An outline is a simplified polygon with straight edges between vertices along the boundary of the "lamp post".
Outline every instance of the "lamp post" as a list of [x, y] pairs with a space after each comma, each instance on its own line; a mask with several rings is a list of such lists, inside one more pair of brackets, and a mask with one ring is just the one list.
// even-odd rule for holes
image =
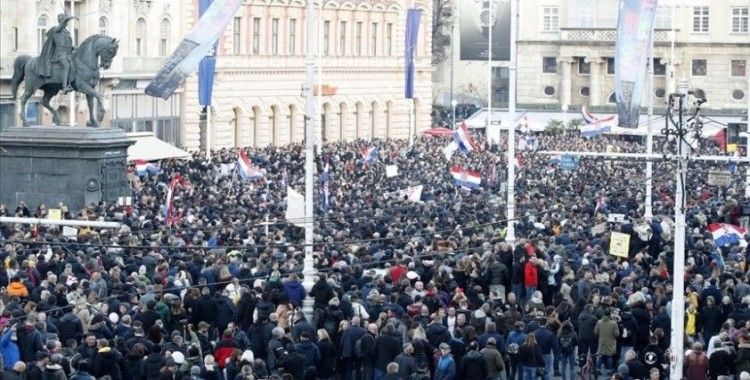
[[457, 103], [458, 103], [456, 99], [452, 99], [454, 100], [451, 100], [452, 114], [452, 128], [455, 129], [456, 127], [456, 109]]
[[[317, 273], [314, 267], [313, 249], [314, 231], [314, 208], [313, 204], [314, 194], [314, 183], [313, 172], [315, 168], [314, 155], [316, 131], [316, 101], [312, 90], [314, 83], [316, 56], [316, 37], [314, 33], [315, 8], [312, 1], [307, 1], [306, 30], [306, 55], [305, 59], [306, 79], [304, 87], [305, 103], [305, 231], [305, 240], [303, 268], [303, 286], [308, 293], [314, 284], [314, 277]], [[314, 301], [308, 294], [303, 303], [303, 312], [311, 321]]]

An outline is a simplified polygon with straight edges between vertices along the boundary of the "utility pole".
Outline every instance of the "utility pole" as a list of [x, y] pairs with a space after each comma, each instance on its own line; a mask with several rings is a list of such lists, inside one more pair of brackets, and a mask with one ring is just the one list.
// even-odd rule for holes
[[[315, 168], [314, 157], [316, 127], [315, 129], [316, 111], [315, 98], [312, 91], [315, 73], [316, 38], [314, 34], [315, 18], [315, 8], [312, 0], [307, 0], [306, 31], [306, 56], [305, 60], [306, 78], [304, 89], [305, 101], [305, 228], [305, 251], [303, 270], [303, 285], [308, 294], [314, 284], [314, 277], [317, 273], [314, 267], [313, 251], [314, 217], [314, 207], [313, 203], [314, 197], [314, 172]], [[303, 311], [311, 321], [313, 310], [313, 299], [308, 295], [305, 299], [303, 305]]]
[[507, 224], [506, 241], [511, 244], [515, 243], [515, 162], [515, 135], [516, 119], [515, 115], [516, 111], [516, 67], [517, 63], [516, 50], [517, 24], [518, 26], [517, 13], [518, 0], [511, 0], [510, 11], [511, 15], [510, 30], [510, 56], [509, 79], [509, 97], [508, 124], [507, 175], [507, 195], [506, 210]]
[[457, 103], [454, 97], [454, 71], [455, 49], [454, 47], [456, 42], [454, 38], [455, 36], [454, 30], [456, 15], [454, 14], [451, 22], [450, 49], [451, 49], [450, 54], [450, 102], [452, 109], [452, 117], [451, 128], [455, 130], [456, 116], [456, 107]]
[[[648, 112], [647, 123], [646, 148], [648, 154], [653, 153], [653, 134], [652, 125], [654, 100], [653, 102], [654, 92], [654, 39], [653, 30], [652, 28], [651, 42], [648, 66], [648, 71], [649, 77], [647, 95], [648, 93]], [[644, 216], [650, 221], [653, 215], [652, 208], [652, 191], [653, 163], [650, 161], [646, 161], [646, 185], [644, 212]]]

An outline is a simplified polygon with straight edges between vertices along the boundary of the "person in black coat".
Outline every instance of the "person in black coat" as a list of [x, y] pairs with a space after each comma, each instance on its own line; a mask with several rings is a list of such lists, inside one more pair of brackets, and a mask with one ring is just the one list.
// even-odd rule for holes
[[314, 307], [317, 309], [325, 309], [331, 299], [335, 297], [335, 293], [332, 287], [328, 284], [326, 274], [319, 274], [319, 280], [313, 286], [310, 292], [310, 296], [314, 298]]
[[387, 323], [380, 336], [376, 337], [373, 353], [375, 359], [374, 366], [376, 373], [380, 373], [380, 377], [385, 375], [387, 365], [395, 359], [402, 350], [402, 343], [400, 338], [395, 335], [396, 331], [394, 325], [390, 323]]
[[118, 380], [122, 379], [122, 355], [115, 349], [109, 346], [107, 339], [102, 339], [98, 341], [99, 349], [94, 357], [92, 374], [98, 378], [105, 376], [109, 376], [113, 380]]
[[71, 310], [65, 314], [57, 321], [56, 326], [59, 333], [59, 337], [61, 342], [66, 342], [71, 339], [80, 340], [83, 336], [83, 328], [81, 320]]
[[639, 301], [631, 305], [631, 313], [637, 322], [637, 326], [635, 347], [638, 352], [649, 345], [649, 338], [651, 334], [651, 315], [643, 301]]
[[333, 378], [336, 359], [335, 347], [325, 329], [321, 329], [317, 331], [318, 337], [318, 341], [316, 344], [320, 353], [320, 359], [316, 365], [316, 370], [317, 378], [321, 380]]
[[715, 301], [710, 295], [709, 298], [706, 302], [706, 307], [700, 310], [701, 322], [702, 320], [703, 337], [707, 340], [718, 334], [724, 321], [722, 318], [722, 312], [720, 308], [716, 306]]
[[628, 369], [628, 373], [631, 379], [646, 379], [648, 376], [648, 368], [638, 359], [635, 351], [631, 349], [624, 354], [625, 361], [624, 362]]
[[202, 295], [196, 306], [196, 310], [193, 310], [193, 312], [197, 321], [201, 321], [209, 323], [212, 327], [216, 327], [215, 320], [219, 312], [219, 308], [217, 303], [215, 299], [211, 298], [209, 288], [205, 287], [202, 291]]
[[154, 345], [151, 351], [144, 359], [142, 363], [143, 368], [142, 373], [143, 379], [148, 380], [158, 380], [160, 377], [160, 370], [166, 365], [166, 361], [165, 357], [161, 352], [161, 346], [157, 344], [158, 345]]
[[242, 294], [236, 308], [235, 315], [235, 319], [243, 331], [247, 331], [253, 322], [253, 316], [256, 305], [256, 298], [252, 293], [243, 287], [241, 291]]
[[708, 378], [711, 380], [715, 380], [720, 376], [731, 376], [735, 363], [735, 355], [731, 354], [727, 348], [726, 349], [721, 341], [714, 342], [715, 351], [709, 356], [709, 363]]
[[38, 353], [45, 349], [41, 333], [36, 328], [37, 318], [33, 316], [28, 316], [25, 321], [25, 323], [16, 329], [17, 343], [19, 350], [21, 361], [28, 363], [35, 361]]
[[598, 320], [593, 313], [593, 306], [589, 304], [584, 307], [584, 308], [578, 318], [578, 335], [580, 344], [578, 353], [579, 357], [584, 358], [589, 352], [593, 355], [595, 355], [597, 348], [596, 336], [594, 333], [595, 327]]
[[464, 356], [460, 365], [456, 364], [460, 368], [458, 372], [458, 378], [465, 379], [487, 379], [488, 372], [483, 355], [479, 351], [479, 347], [476, 341], [469, 343], [467, 352]]

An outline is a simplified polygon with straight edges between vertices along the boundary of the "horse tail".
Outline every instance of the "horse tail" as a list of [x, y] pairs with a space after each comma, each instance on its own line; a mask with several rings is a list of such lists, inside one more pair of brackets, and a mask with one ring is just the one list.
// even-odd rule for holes
[[13, 75], [11, 81], [11, 87], [12, 99], [15, 100], [19, 86], [24, 79], [25, 73], [25, 68], [27, 64], [31, 61], [32, 57], [27, 55], [20, 55], [15, 59], [14, 64], [14, 70]]

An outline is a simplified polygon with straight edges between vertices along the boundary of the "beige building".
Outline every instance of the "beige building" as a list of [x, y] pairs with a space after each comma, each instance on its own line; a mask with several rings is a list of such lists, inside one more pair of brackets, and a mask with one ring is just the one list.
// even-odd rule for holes
[[[305, 3], [297, 0], [254, 0], [245, 2], [227, 28], [219, 44], [213, 96], [211, 142], [213, 148], [255, 145], [282, 144], [303, 139], [304, 101], [301, 90], [305, 79]], [[330, 140], [381, 137], [405, 137], [409, 136], [410, 102], [403, 98], [405, 9], [413, 2], [384, 0], [362, 1], [326, 1], [318, 17], [321, 84], [319, 136]], [[102, 31], [121, 40], [119, 53], [111, 69], [103, 72], [102, 90], [108, 103], [109, 123], [129, 131], [151, 131], [164, 140], [192, 149], [201, 147], [203, 133], [197, 94], [197, 75], [192, 75], [176, 93], [166, 101], [144, 95], [145, 87], [198, 17], [197, 0], [76, 0], [74, 8], [81, 20], [74, 25], [80, 37]], [[45, 31], [55, 23], [57, 13], [70, 7], [70, 0], [1, 0], [0, 21], [0, 126], [13, 125], [15, 108], [10, 99], [9, 88], [13, 59], [22, 54], [38, 55]], [[413, 116], [417, 131], [428, 128], [432, 94], [430, 55], [431, 1], [425, 0], [415, 4], [423, 13], [416, 56], [415, 96]], [[49, 122], [50, 115], [32, 103], [29, 110], [39, 122]], [[53, 101], [67, 119], [68, 98], [60, 96]], [[77, 104], [79, 125], [83, 125], [86, 109], [80, 100]]]
[[[537, 108], [560, 109], [566, 105], [572, 110], [583, 104], [610, 110], [614, 105], [614, 62], [618, 0], [521, 0], [519, 4], [517, 103], [519, 107], [531, 109]], [[653, 98], [656, 107], [662, 105], [669, 92], [682, 80], [687, 81], [693, 91], [707, 99], [707, 112], [739, 114], [747, 109], [748, 85], [748, 63], [750, 59], [749, 0], [679, 0], [674, 20], [676, 33], [674, 76], [671, 72], [670, 57], [672, 14], [670, 1], [660, 1], [655, 23], [654, 46], [655, 74]], [[454, 54], [454, 86], [455, 92], [486, 99], [487, 63], [478, 61], [460, 61], [456, 48]], [[436, 95], [440, 97], [450, 86], [450, 59], [442, 64], [436, 77]], [[648, 94], [644, 94], [642, 106], [648, 105]], [[457, 42], [458, 25], [455, 30]]]

